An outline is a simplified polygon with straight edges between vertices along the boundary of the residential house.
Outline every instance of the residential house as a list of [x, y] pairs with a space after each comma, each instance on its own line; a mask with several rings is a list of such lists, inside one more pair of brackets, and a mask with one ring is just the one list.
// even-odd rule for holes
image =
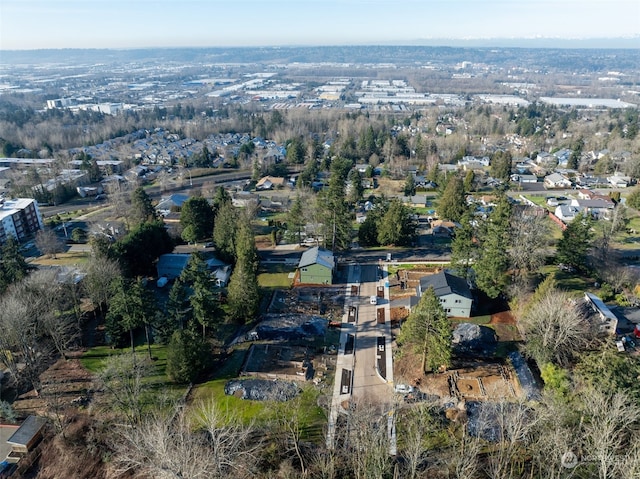
[[12, 447], [12, 451], [9, 455], [9, 458], [19, 459], [22, 455], [26, 454], [33, 449], [35, 445], [39, 442], [43, 435], [44, 429], [47, 423], [47, 419], [43, 417], [30, 415], [11, 436], [6, 442]]
[[557, 159], [554, 156], [547, 152], [542, 151], [537, 154], [535, 161], [540, 165], [546, 165], [544, 166], [555, 164], [557, 163]]
[[414, 195], [410, 196], [401, 196], [400, 199], [403, 204], [407, 206], [416, 207], [426, 207], [427, 203], [427, 199], [426, 195]]
[[612, 186], [616, 188], [626, 188], [631, 182], [631, 178], [627, 176], [623, 176], [615, 174], [615, 175], [608, 177], [607, 176], [607, 180], [611, 185]]
[[436, 220], [431, 222], [432, 234], [438, 236], [443, 236], [452, 237], [455, 228], [460, 227], [460, 224], [451, 221], [441, 220]]
[[442, 123], [438, 123], [436, 126], [436, 132], [441, 135], [449, 135], [453, 134], [455, 130], [455, 126], [448, 124]]
[[562, 205], [557, 206], [554, 213], [556, 217], [565, 222], [569, 222], [574, 220], [577, 215], [581, 213], [581, 209], [575, 206], [564, 204], [560, 204]]
[[163, 216], [167, 215], [173, 211], [179, 210], [182, 206], [189, 198], [189, 196], [184, 194], [174, 194], [167, 197], [163, 197], [156, 206], [156, 211]]
[[298, 267], [298, 283], [324, 284], [333, 284], [333, 276], [336, 265], [334, 256], [332, 252], [316, 246], [307, 250], [302, 255]]
[[605, 303], [597, 296], [589, 292], [585, 292], [585, 302], [598, 314], [599, 320], [597, 325], [600, 332], [611, 335], [615, 334], [618, 323], [618, 319]]
[[446, 271], [443, 271], [439, 273], [422, 277], [418, 285], [418, 296], [421, 297], [424, 292], [429, 288], [433, 288], [435, 294], [439, 299], [441, 305], [448, 317], [470, 317], [473, 304], [473, 296], [466, 279], [455, 276]]
[[566, 168], [567, 166], [572, 153], [572, 150], [565, 148], [562, 149], [557, 151], [552, 155], [557, 159], [558, 165], [559, 167]]
[[549, 189], [560, 188], [568, 188], [572, 186], [572, 184], [570, 180], [564, 176], [557, 173], [552, 173], [544, 178], [544, 184], [545, 188]]
[[282, 162], [285, 158], [286, 151], [282, 148], [274, 147], [270, 147], [265, 153], [261, 160], [262, 167], [265, 167]]
[[175, 254], [174, 253], [161, 255], [159, 258], [156, 266], [158, 278], [165, 277], [170, 280], [174, 279], [180, 276], [187, 264], [191, 255], [189, 254]]
[[212, 258], [205, 261], [207, 268], [210, 272], [212, 279], [215, 283], [217, 287], [225, 287], [229, 282], [232, 270], [231, 266], [221, 261], [216, 258]]
[[594, 218], [602, 219], [603, 218], [608, 218], [614, 207], [614, 202], [610, 199], [594, 198], [596, 199], [573, 199], [570, 204], [574, 207], [578, 208], [581, 211], [589, 212]]
[[256, 205], [256, 206], [260, 204], [260, 198], [256, 195], [252, 193], [244, 191], [237, 191], [232, 196], [232, 202], [233, 206], [238, 207], [244, 207]]
[[265, 176], [260, 179], [256, 184], [256, 190], [269, 190], [275, 188], [282, 188], [285, 184], [285, 178], [276, 177], [270, 176]]
[[512, 182], [521, 183], [537, 183], [538, 179], [536, 175], [530, 174], [513, 174], [510, 178]]
[[424, 176], [419, 175], [417, 176], [416, 176], [414, 180], [416, 188], [428, 190], [433, 190], [437, 188], [438, 186], [437, 184], [429, 180]]

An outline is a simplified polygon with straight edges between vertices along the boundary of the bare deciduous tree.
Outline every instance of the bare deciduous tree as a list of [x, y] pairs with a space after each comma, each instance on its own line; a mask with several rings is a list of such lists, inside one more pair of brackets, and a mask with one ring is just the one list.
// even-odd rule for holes
[[358, 479], [381, 479], [391, 472], [391, 464], [389, 460], [390, 448], [389, 420], [388, 407], [361, 402], [351, 407], [348, 415], [344, 440], [349, 454], [349, 459], [354, 477]]
[[640, 407], [624, 393], [607, 394], [594, 389], [584, 391], [582, 399], [584, 419], [581, 423], [585, 443], [584, 448], [597, 470], [599, 479], [606, 479], [612, 477], [620, 477], [619, 462], [618, 458], [626, 453], [627, 446], [635, 433], [637, 438], [636, 426], [640, 416]]
[[589, 325], [578, 308], [577, 302], [564, 292], [552, 289], [538, 303], [534, 304], [520, 320], [519, 325], [527, 340], [525, 351], [541, 365], [553, 361], [562, 365], [567, 363], [574, 353], [578, 352], [586, 346], [591, 336]]
[[35, 244], [40, 252], [45, 255], [52, 257], [56, 259], [58, 253], [64, 252], [64, 243], [56, 234], [52, 229], [42, 229], [36, 235], [35, 240]]
[[144, 380], [150, 373], [153, 366], [150, 360], [146, 355], [134, 353], [115, 355], [105, 360], [103, 369], [98, 372], [97, 377], [98, 384], [108, 393], [106, 405], [110, 411], [121, 414], [132, 428], [142, 421], [148, 387]]
[[85, 292], [95, 306], [103, 313], [105, 307], [112, 295], [112, 283], [122, 275], [118, 263], [114, 261], [99, 255], [93, 255], [85, 267], [86, 274], [82, 283]]
[[134, 477], [208, 479], [228, 478], [232, 475], [238, 477], [250, 477], [255, 470], [256, 452], [259, 447], [251, 428], [240, 425], [239, 421], [221, 412], [212, 402], [199, 407], [193, 416], [181, 407], [173, 408], [167, 413], [155, 412], [147, 417], [135, 428], [121, 428], [115, 440], [111, 475], [116, 478], [128, 472]]
[[545, 217], [533, 214], [520, 214], [512, 216], [511, 220], [510, 239], [510, 248], [508, 251], [514, 270], [517, 283], [522, 286], [526, 286], [529, 281], [529, 276], [534, 273], [544, 264], [547, 253], [546, 248], [549, 235], [548, 223], [545, 221]]
[[431, 405], [427, 403], [422, 403], [405, 411], [398, 423], [398, 434], [402, 439], [402, 447], [399, 452], [403, 458], [407, 471], [406, 477], [413, 479], [417, 478], [418, 469], [424, 462], [429, 453], [426, 436], [436, 431], [436, 421], [433, 410]]

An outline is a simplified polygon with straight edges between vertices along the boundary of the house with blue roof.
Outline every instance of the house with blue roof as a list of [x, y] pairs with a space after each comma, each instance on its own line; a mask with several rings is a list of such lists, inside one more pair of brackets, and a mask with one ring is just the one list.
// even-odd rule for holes
[[321, 284], [333, 284], [333, 276], [336, 264], [334, 256], [331, 251], [318, 247], [314, 247], [307, 250], [302, 254], [298, 267], [298, 283]]

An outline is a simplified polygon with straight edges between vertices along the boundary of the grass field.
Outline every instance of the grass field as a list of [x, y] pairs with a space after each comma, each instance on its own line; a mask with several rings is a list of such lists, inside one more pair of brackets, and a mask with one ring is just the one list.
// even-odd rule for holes
[[[179, 385], [174, 383], [169, 380], [166, 374], [167, 354], [167, 347], [164, 345], [151, 345], [152, 367], [149, 375], [144, 378], [143, 383], [146, 385], [148, 401], [144, 400], [150, 405], [154, 403], [161, 396], [166, 400], [170, 402], [175, 402], [186, 392], [186, 385]], [[98, 346], [87, 351], [80, 359], [81, 364], [88, 370], [94, 373], [98, 373], [104, 366], [106, 360], [115, 355], [127, 354], [131, 354], [131, 348], [126, 348], [118, 349], [107, 346]], [[146, 345], [135, 347], [135, 353], [137, 357], [144, 358], [148, 357], [147, 349]]]
[[258, 274], [258, 283], [261, 288], [268, 289], [287, 289], [291, 287], [293, 279], [289, 278], [289, 274], [295, 271], [295, 268], [291, 266], [283, 264], [261, 264]]
[[246, 400], [224, 394], [224, 386], [228, 380], [238, 377], [243, 362], [246, 354], [247, 349], [235, 349], [215, 373], [214, 378], [196, 387], [193, 392], [191, 404], [207, 403], [213, 401], [216, 407], [223, 411], [228, 411], [241, 422], [245, 424], [254, 423], [260, 425], [275, 421], [279, 415], [290, 415], [299, 414], [300, 426], [303, 432], [303, 439], [315, 441], [322, 440], [322, 428], [326, 421], [325, 411], [317, 405], [319, 392], [314, 386], [304, 386], [299, 397], [285, 403], [276, 403], [268, 401], [258, 401]]
[[55, 259], [42, 256], [32, 261], [32, 264], [35, 264], [43, 266], [70, 266], [87, 263], [91, 254], [87, 252], [73, 252], [71, 253], [58, 253]]

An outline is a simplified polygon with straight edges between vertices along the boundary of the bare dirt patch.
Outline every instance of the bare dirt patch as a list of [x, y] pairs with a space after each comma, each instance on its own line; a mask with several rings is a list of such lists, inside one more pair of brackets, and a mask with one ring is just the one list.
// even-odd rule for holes
[[398, 382], [404, 381], [418, 388], [424, 393], [438, 396], [442, 398], [450, 398], [479, 401], [518, 397], [523, 394], [515, 373], [509, 363], [482, 361], [474, 362], [439, 373], [422, 374], [420, 370], [421, 359], [415, 355], [404, 355], [394, 362], [394, 376]]
[[426, 265], [408, 269], [401, 269], [394, 273], [389, 274], [389, 294], [391, 300], [409, 296], [413, 296], [417, 294], [417, 288], [422, 277], [429, 275], [438, 273], [442, 268], [437, 266], [428, 266]]
[[511, 311], [502, 311], [504, 312], [495, 313], [491, 315], [491, 319], [489, 324], [495, 325], [496, 324], [506, 324], [515, 325], [516, 323]]
[[89, 399], [88, 394], [92, 389], [93, 375], [83, 367], [78, 359], [60, 359], [40, 375], [40, 389], [37, 394], [32, 390], [20, 396], [13, 404], [14, 409], [19, 415], [36, 414], [45, 414], [53, 408], [59, 411], [84, 405]]
[[275, 292], [267, 313], [311, 314], [337, 318], [342, 317], [345, 295], [344, 287], [308, 287], [298, 287], [288, 290], [279, 290]]

